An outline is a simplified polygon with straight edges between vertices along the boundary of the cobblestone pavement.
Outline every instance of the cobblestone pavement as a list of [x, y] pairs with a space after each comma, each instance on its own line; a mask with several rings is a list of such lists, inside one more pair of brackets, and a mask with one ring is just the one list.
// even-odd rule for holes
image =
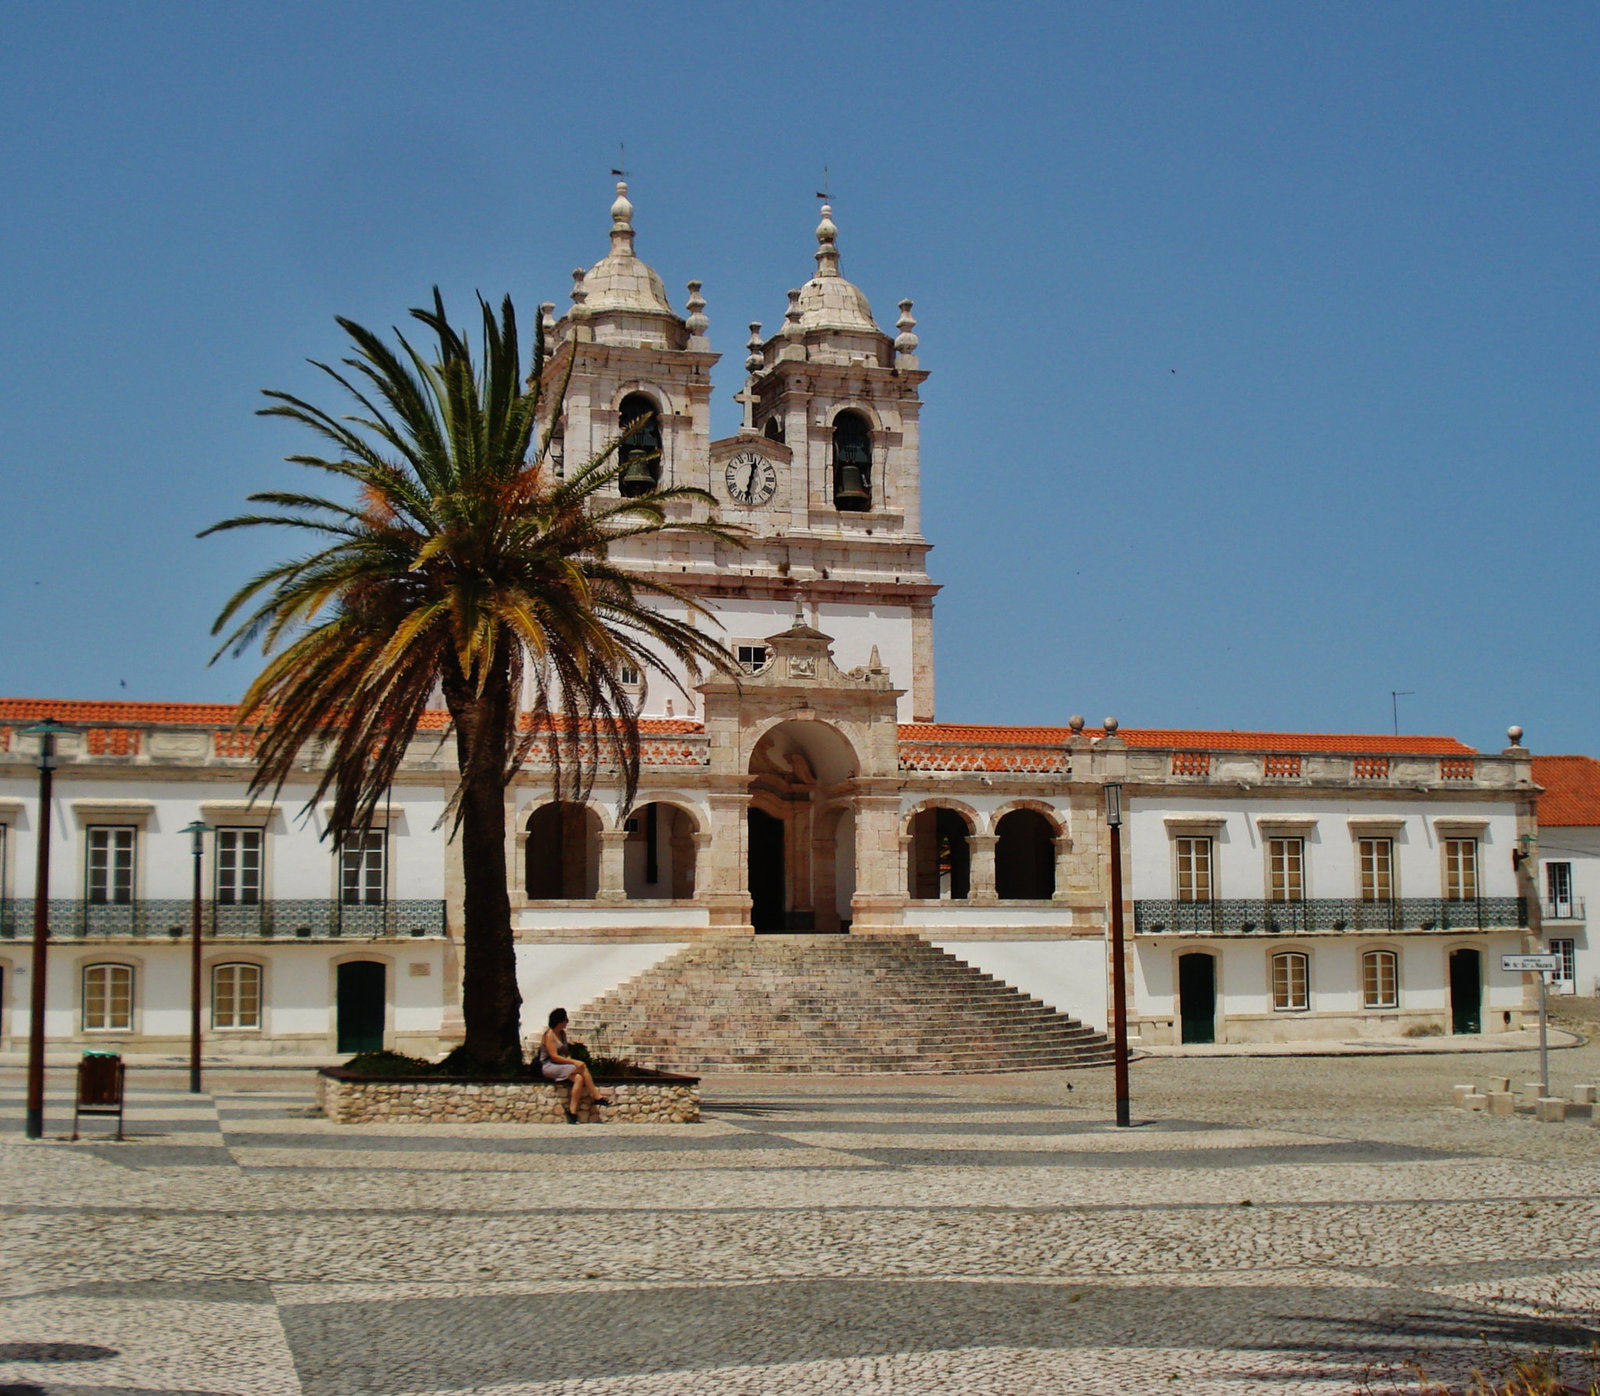
[[[174, 1074], [135, 1073], [127, 1142], [94, 1120], [83, 1143], [66, 1144], [68, 1072], [51, 1074], [50, 1141], [21, 1139], [21, 1072], [0, 1071], [0, 1396], [220, 1396], [655, 1396], [659, 1393], [1335, 1393], [1408, 1389], [1386, 1365], [1424, 1353], [1434, 1375], [1459, 1380], [1485, 1349], [1551, 1342], [1578, 1350], [1600, 1335], [1600, 1133], [1585, 1118], [1549, 1126], [1449, 1109], [1450, 1084], [1497, 1074], [1529, 1080], [1535, 1057], [1513, 1054], [1456, 1058], [1151, 1060], [1134, 1064], [1135, 1129], [1111, 1128], [1108, 1071], [955, 1078], [708, 1079], [706, 1122], [692, 1126], [336, 1126], [315, 1117], [306, 1076], [264, 1071], [212, 1076], [212, 1094], [190, 1097]], [[1600, 1077], [1600, 1043], [1552, 1055], [1556, 1089]]]

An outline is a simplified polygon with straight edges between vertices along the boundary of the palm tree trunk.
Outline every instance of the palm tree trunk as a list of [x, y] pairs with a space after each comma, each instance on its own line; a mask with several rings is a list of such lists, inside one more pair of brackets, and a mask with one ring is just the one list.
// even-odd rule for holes
[[[486, 1070], [499, 1070], [520, 1062], [520, 1005], [507, 877], [505, 793], [506, 743], [509, 732], [509, 685], [503, 677], [491, 681], [480, 695], [466, 683], [444, 685], [446, 699], [456, 725], [458, 758], [463, 778], [461, 837], [463, 869], [463, 1011], [466, 1052]], [[466, 752], [479, 751], [480, 759], [469, 769]]]

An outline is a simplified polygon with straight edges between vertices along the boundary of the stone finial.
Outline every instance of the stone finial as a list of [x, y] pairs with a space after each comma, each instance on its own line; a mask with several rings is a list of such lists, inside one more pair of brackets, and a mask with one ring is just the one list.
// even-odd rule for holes
[[553, 330], [555, 323], [554, 314], [555, 306], [554, 302], [546, 302], [539, 305], [540, 326], [547, 338]]
[[819, 246], [815, 256], [818, 266], [817, 276], [822, 277], [840, 277], [838, 252], [836, 246], [837, 228], [832, 219], [832, 205], [824, 204], [821, 209], [821, 219], [815, 232]]
[[1069, 719], [1068, 727], [1075, 734], [1081, 733], [1085, 726], [1085, 718], [1080, 714], [1074, 714]]
[[750, 336], [746, 343], [747, 355], [744, 366], [748, 374], [754, 374], [760, 371], [763, 365], [763, 341], [760, 333], [762, 322], [749, 322]]
[[701, 294], [702, 282], [698, 280], [691, 280], [686, 284], [689, 294], [686, 304], [686, 326], [691, 336], [704, 337], [710, 324], [705, 314], [706, 301]]
[[802, 292], [799, 288], [792, 288], [787, 292], [788, 304], [785, 313], [784, 337], [793, 343], [803, 338], [804, 332], [801, 322], [802, 312], [799, 304]]
[[580, 307], [584, 304], [587, 294], [584, 284], [586, 272], [583, 267], [574, 268], [572, 273], [573, 285], [570, 295], [575, 307]]
[[797, 627], [806, 625], [806, 621], [803, 608], [803, 598], [801, 594], [797, 592], [795, 599], [795, 606], [794, 623]]
[[1113, 716], [1109, 716], [1104, 719], [1102, 726], [1107, 735], [1111, 735], [1115, 734], [1119, 726], [1118, 720]]
[[1507, 728], [1507, 737], [1512, 745], [1520, 745], [1524, 734], [1521, 726], [1515, 724]]
[[879, 673], [883, 672], [883, 667], [879, 652], [878, 646], [874, 644], [871, 649], [869, 660], [867, 668], [870, 673]]
[[914, 332], [916, 321], [911, 312], [913, 304], [912, 299], [905, 299], [899, 302], [900, 315], [896, 323], [900, 333], [895, 340], [895, 347], [898, 353], [909, 355], [914, 354], [919, 346], [919, 338]]
[[633, 256], [635, 232], [631, 222], [634, 207], [627, 197], [628, 184], [620, 179], [616, 186], [617, 197], [611, 207], [612, 225], [611, 233], [612, 255]]

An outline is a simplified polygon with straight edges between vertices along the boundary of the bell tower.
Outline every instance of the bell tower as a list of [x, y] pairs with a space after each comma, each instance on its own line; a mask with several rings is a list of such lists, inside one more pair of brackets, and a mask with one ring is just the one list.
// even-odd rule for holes
[[597, 453], [627, 426], [633, 428], [620, 449], [625, 468], [619, 486], [622, 493], [641, 493], [654, 484], [704, 486], [710, 415], [710, 370], [719, 357], [710, 350], [700, 281], [688, 282], [687, 318], [673, 312], [659, 274], [636, 256], [633, 211], [626, 182], [618, 182], [611, 210], [610, 253], [592, 268], [573, 271], [572, 308], [556, 323], [553, 304], [541, 306], [549, 355], [543, 376], [546, 386], [555, 387], [571, 371], [558, 438], [560, 459], [578, 463]]
[[[836, 637], [841, 667], [860, 665], [876, 643], [898, 688], [904, 689], [900, 721], [933, 719], [932, 583], [925, 569], [929, 545], [921, 534], [919, 453], [920, 369], [911, 300], [900, 301], [899, 335], [892, 339], [878, 327], [866, 295], [842, 275], [832, 208], [824, 204], [816, 232], [815, 275], [789, 294], [782, 329], [764, 341], [752, 336], [743, 451], [751, 453], [750, 435], [767, 444], [781, 487], [764, 510], [730, 500], [722, 512], [754, 530], [757, 548], [770, 555], [811, 610], [810, 623]], [[739, 452], [740, 438], [712, 443], [713, 458]]]

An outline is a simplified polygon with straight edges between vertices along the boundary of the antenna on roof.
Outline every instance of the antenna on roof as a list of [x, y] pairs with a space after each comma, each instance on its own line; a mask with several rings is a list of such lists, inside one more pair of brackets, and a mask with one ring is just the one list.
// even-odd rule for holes
[[625, 167], [625, 144], [619, 141], [619, 155], [618, 166], [611, 169], [611, 174], [619, 178], [625, 179], [629, 177]]
[[1394, 735], [1398, 736], [1398, 717], [1397, 700], [1399, 696], [1415, 696], [1415, 691], [1391, 691], [1392, 718]]

